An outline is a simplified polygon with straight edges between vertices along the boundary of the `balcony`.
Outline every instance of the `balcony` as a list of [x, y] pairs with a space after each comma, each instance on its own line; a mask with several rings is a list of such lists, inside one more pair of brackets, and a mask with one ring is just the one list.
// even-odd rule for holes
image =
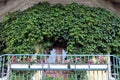
[[[56, 54], [52, 54], [48, 55], [42, 54], [5, 54], [0, 57], [0, 67], [1, 71], [0, 72], [1, 76], [0, 80], [15, 80], [19, 78], [21, 79], [19, 80], [30, 80], [30, 78], [34, 80], [37, 80], [43, 79], [47, 80], [48, 78], [52, 78], [48, 80], [54, 80], [52, 79], [59, 80], [66, 80], [64, 79], [73, 80], [80, 80], [78, 79], [85, 80], [92, 80], [92, 78], [95, 80], [99, 80], [98, 77], [102, 77], [103, 79], [104, 80], [111, 80], [109, 79], [119, 80], [120, 78], [120, 59], [113, 55], [81, 55], [73, 54], [75, 55], [65, 54], [58, 55]], [[36, 75], [40, 75], [38, 76], [37, 76], [39, 79], [36, 78]], [[27, 78], [24, 76], [28, 76]], [[92, 76], [95, 75], [97, 76]]]

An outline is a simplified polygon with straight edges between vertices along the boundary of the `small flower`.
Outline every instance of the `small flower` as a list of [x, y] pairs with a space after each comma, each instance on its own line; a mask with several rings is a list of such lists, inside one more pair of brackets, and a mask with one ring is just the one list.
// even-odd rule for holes
[[76, 58], [74, 62], [81, 64], [82, 62], [81, 58], [77, 57], [79, 58]]
[[30, 58], [26, 57], [28, 58], [25, 58], [25, 62], [30, 62]]
[[44, 60], [40, 60], [42, 59], [38, 60], [38, 62], [43, 63], [44, 63]]
[[68, 59], [64, 61], [66, 62], [64, 63], [69, 63], [70, 61], [70, 59]]
[[91, 58], [89, 61], [88, 59], [88, 64], [92, 64], [93, 62], [93, 60]]
[[10, 63], [15, 63], [16, 61], [16, 56], [12, 56], [12, 62]]
[[17, 59], [17, 62], [20, 62], [21, 60], [22, 59]]
[[100, 64], [101, 63], [104, 64], [105, 62], [104, 57], [102, 56], [98, 56], [98, 60]]
[[81, 59], [80, 58], [76, 58], [77, 61], [81, 61]]

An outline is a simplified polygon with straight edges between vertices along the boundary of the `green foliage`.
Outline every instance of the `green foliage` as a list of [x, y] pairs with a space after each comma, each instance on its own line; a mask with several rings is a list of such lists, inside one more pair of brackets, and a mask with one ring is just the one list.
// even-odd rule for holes
[[32, 76], [35, 74], [35, 70], [34, 72], [32, 71], [33, 72], [29, 71], [12, 71], [12, 73], [10, 75], [10, 80], [31, 80]]
[[41, 44], [43, 51], [48, 48], [52, 46], [54, 42], [58, 41], [66, 45], [66, 50], [70, 53], [79, 53], [83, 54], [88, 53], [111, 53], [113, 52], [118, 54], [120, 53], [119, 48], [120, 50], [120, 17], [117, 16], [103, 9], [99, 8], [95, 8], [82, 5], [77, 5], [79, 4], [75, 3], [64, 5], [59, 4], [53, 5], [48, 4], [50, 3], [45, 2], [37, 4], [30, 8], [22, 12], [18, 11], [11, 13], [7, 15], [2, 23], [4, 23], [3, 27], [0, 30], [0, 36], [3, 43], [6, 47], [4, 48], [4, 52], [9, 53], [34, 53], [35, 44], [38, 40]]

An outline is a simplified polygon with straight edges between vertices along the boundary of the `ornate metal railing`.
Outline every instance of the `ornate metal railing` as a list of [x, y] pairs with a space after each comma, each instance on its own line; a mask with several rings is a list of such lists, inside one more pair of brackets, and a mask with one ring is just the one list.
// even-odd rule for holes
[[0, 57], [0, 80], [120, 80], [120, 59], [113, 55], [91, 55], [87, 54], [85, 55], [81, 55], [73, 54], [74, 55], [67, 54], [69, 55], [63, 54], [59, 55], [55, 54], [48, 55], [42, 54], [6, 54], [1, 56]]

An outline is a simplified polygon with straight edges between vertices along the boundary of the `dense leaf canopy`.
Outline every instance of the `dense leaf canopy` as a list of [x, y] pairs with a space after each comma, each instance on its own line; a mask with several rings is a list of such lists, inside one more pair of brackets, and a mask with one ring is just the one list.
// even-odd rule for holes
[[82, 54], [91, 53], [115, 53], [119, 54], [120, 52], [120, 17], [117, 16], [110, 12], [100, 8], [95, 8], [82, 5], [75, 3], [64, 5], [59, 4], [53, 5], [48, 4], [50, 3], [45, 2], [37, 4], [30, 8], [22, 12], [21, 11], [17, 11], [12, 13], [10, 13], [5, 17], [3, 22], [0, 23], [1, 27], [0, 32], [0, 39], [2, 46], [1, 45], [1, 50], [6, 53], [34, 53], [35, 51], [36, 42], [40, 42], [41, 47], [42, 51], [43, 51], [53, 46], [55, 42], [58, 42], [64, 45], [64, 46], [69, 53], [78, 53]]

